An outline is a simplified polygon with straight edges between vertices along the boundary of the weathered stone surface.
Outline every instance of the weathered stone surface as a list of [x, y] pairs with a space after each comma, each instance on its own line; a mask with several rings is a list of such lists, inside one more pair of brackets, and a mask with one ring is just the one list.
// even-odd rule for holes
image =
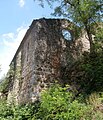
[[62, 30], [68, 27], [69, 28], [70, 26], [70, 32], [71, 30], [72, 32], [71, 27], [73, 24], [63, 19], [46, 19], [42, 18], [44, 19], [34, 20], [32, 23], [20, 45], [12, 61], [13, 63], [14, 61], [14, 72], [15, 70], [14, 80], [13, 84], [12, 89], [9, 90], [8, 97], [8, 101], [19, 103], [23, 103], [32, 102], [39, 98], [40, 93], [42, 89], [45, 89], [48, 85], [56, 80], [60, 81], [61, 79], [61, 71], [62, 67], [65, 67], [68, 63], [70, 64], [75, 60], [79, 58], [83, 52], [88, 50], [89, 46], [89, 43], [84, 34], [83, 37], [82, 37], [76, 40], [70, 41], [65, 40], [65, 39], [62, 34]]

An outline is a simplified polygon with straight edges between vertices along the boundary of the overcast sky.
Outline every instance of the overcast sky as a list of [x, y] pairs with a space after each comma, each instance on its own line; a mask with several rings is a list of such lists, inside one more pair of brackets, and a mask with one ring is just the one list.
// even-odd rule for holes
[[2, 72], [0, 74], [0, 78], [5, 73], [6, 73], [9, 67], [8, 67], [18, 47], [26, 32], [28, 28], [33, 20], [34, 19], [36, 19], [44, 17], [49, 18], [51, 17], [50, 14], [53, 10], [48, 7], [48, 5], [43, 8], [40, 7], [37, 2], [34, 2], [34, 0], [0, 0], [0, 61]]

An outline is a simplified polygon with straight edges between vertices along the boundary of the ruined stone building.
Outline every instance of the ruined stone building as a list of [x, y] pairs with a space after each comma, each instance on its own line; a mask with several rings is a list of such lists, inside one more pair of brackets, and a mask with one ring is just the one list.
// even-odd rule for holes
[[[83, 51], [87, 51], [89, 47], [89, 43], [84, 34], [81, 38], [76, 38], [75, 36], [75, 32], [72, 28], [73, 24], [70, 22], [64, 19], [46, 19], [42, 18], [44, 19], [34, 20], [32, 23], [30, 27], [27, 31], [15, 55], [11, 63], [12, 67], [13, 65], [14, 72], [13, 81], [12, 79], [11, 85], [9, 89], [8, 96], [8, 101], [19, 103], [23, 103], [32, 102], [36, 100], [39, 96], [42, 89], [46, 88], [48, 85], [56, 80], [60, 81], [62, 73], [61, 73], [63, 66], [64, 68], [67, 64], [71, 65], [72, 62], [80, 56], [83, 52]], [[68, 32], [67, 30], [68, 27]]]

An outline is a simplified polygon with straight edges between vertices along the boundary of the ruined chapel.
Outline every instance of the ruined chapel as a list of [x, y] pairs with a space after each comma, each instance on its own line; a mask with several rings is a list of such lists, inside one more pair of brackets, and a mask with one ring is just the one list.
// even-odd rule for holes
[[43, 19], [33, 20], [33, 21], [30, 27], [27, 31], [18, 49], [17, 50], [15, 55], [11, 62], [11, 64], [13, 67], [14, 73], [9, 90], [7, 99], [11, 102], [22, 103], [34, 102], [37, 99], [39, 99], [40, 92], [49, 85], [56, 80], [60, 81], [61, 80], [62, 70], [66, 65], [71, 65], [72, 62], [80, 57], [83, 52], [88, 50], [90, 46], [89, 47], [89, 42], [84, 34], [81, 37], [77, 38], [75, 36], [75, 32], [72, 28], [73, 24], [69, 21], [64, 19], [49, 19], [41, 18]]

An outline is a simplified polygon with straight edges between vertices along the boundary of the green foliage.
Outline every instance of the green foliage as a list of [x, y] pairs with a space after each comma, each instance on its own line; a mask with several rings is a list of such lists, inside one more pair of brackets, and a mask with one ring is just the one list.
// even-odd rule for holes
[[79, 120], [83, 118], [85, 119], [86, 117], [88, 120], [92, 120], [91, 119], [89, 115], [89, 113], [90, 113], [92, 109], [91, 110], [90, 106], [86, 106], [86, 104], [85, 103], [81, 103], [77, 100], [72, 101], [73, 94], [67, 90], [69, 90], [69, 88], [67, 87], [63, 88], [58, 85], [52, 87], [48, 90], [43, 92], [41, 96], [41, 103], [40, 108], [38, 114], [37, 114], [39, 119], [42, 120]]
[[103, 98], [103, 92], [100, 93], [96, 92], [94, 93], [91, 94], [91, 96], [90, 94], [86, 100], [87, 104], [91, 105], [93, 108], [92, 115], [93, 113], [92, 118], [94, 120], [103, 120], [103, 112], [102, 114], [103, 110], [103, 100], [102, 102]]
[[103, 113], [99, 111], [97, 111], [93, 117], [93, 120], [103, 120]]
[[50, 4], [48, 5], [53, 5], [54, 2], [58, 3], [57, 4], [54, 10], [54, 15], [63, 16], [69, 19], [70, 20], [71, 20], [75, 23], [80, 26], [84, 26], [84, 28], [86, 24], [89, 28], [92, 22], [93, 23], [95, 24], [95, 22], [100, 21], [102, 21], [103, 13], [103, 1], [101, 0], [50, 0], [52, 1], [46, 0], [39, 0], [39, 3], [40, 1], [42, 6], [44, 5], [44, 1], [46, 1]]
[[[57, 84], [55, 85], [54, 85], [48, 89], [42, 92], [41, 96], [41, 100], [40, 102], [36, 102], [32, 104], [28, 104], [24, 105], [16, 106], [8, 104], [7, 104], [5, 100], [0, 101], [0, 120], [94, 120], [94, 119], [98, 120], [102, 120], [103, 116], [103, 115], [100, 109], [98, 109], [101, 104], [102, 98], [103, 100], [103, 94], [99, 95], [99, 96], [96, 94], [91, 94], [87, 99], [85, 103], [82, 99], [82, 96], [78, 96], [80, 97], [72, 101], [73, 95], [73, 94], [74, 93], [70, 92], [70, 88], [71, 87], [67, 86], [63, 88], [59, 85]], [[99, 100], [100, 102], [98, 102]]]
[[75, 88], [77, 91], [78, 92], [74, 94], [77, 96], [78, 96], [80, 92], [81, 93], [85, 95], [91, 94], [93, 92], [103, 92], [103, 71], [102, 73], [103, 69], [103, 50], [101, 42], [97, 42], [97, 40], [94, 45], [94, 52], [90, 53], [89, 52], [85, 52], [81, 59], [72, 64], [71, 67], [67, 69], [66, 69], [65, 73], [63, 77], [66, 82], [66, 84], [68, 83], [75, 87]]
[[7, 88], [9, 81], [9, 80], [4, 77], [1, 82], [0, 85], [0, 92], [4, 93], [8, 90], [5, 88]]
[[0, 120], [35, 120], [35, 113], [37, 112], [39, 104], [37, 103], [33, 104], [29, 104], [18, 106], [14, 106], [6, 103], [6, 101], [0, 101]]
[[[102, 42], [103, 43], [103, 24], [101, 25], [102, 26], [97, 28], [96, 33], [95, 33], [95, 41], [97, 41], [97, 42]], [[102, 28], [101, 27], [102, 27]]]
[[85, 55], [84, 60], [82, 64], [82, 67], [86, 74], [86, 79], [85, 77], [86, 81], [83, 83], [87, 85], [86, 87], [88, 88], [88, 91], [102, 91], [103, 89], [102, 90], [103, 86], [103, 72], [102, 74], [103, 66], [103, 52], [99, 47], [99, 51], [98, 49], [93, 53], [91, 54], [90, 52], [86, 57]]
[[32, 120], [33, 117], [34, 119], [34, 105], [26, 105], [24, 106], [17, 106], [13, 108], [12, 107], [13, 113], [13, 119], [16, 120]]
[[2, 101], [0, 98], [0, 120], [12, 120], [12, 118], [13, 114], [11, 113], [13, 113], [10, 105], [9, 107], [4, 99]]
[[0, 85], [0, 92], [4, 93], [8, 92], [9, 86], [12, 81], [14, 74], [14, 70], [13, 65], [11, 65], [9, 70], [6, 76], [3, 77], [1, 82]]
[[[94, 1], [88, 0], [83, 0], [85, 1], [81, 0], [68, 0], [70, 1], [66, 0], [62, 0], [60, 3], [60, 6], [56, 7], [55, 12], [55, 14], [62, 15], [65, 17], [72, 19], [73, 22], [78, 23], [80, 24], [78, 25], [84, 25], [84, 23], [88, 22], [88, 26], [89, 24], [90, 23], [96, 21], [100, 14], [99, 11], [103, 10], [101, 9], [102, 7], [103, 2], [100, 0], [92, 0]], [[60, 0], [55, 0], [58, 1]]]

